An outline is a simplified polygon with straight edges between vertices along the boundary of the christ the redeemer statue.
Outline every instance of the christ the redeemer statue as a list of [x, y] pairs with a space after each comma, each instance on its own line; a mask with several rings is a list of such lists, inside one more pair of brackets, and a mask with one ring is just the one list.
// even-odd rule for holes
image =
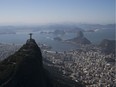
[[29, 36], [30, 34], [30, 39], [32, 39], [32, 35], [34, 34], [30, 33]]
[[27, 34], [31, 37], [27, 40], [26, 44], [32, 44], [30, 45], [35, 44], [37, 43], [35, 41], [32, 37], [33, 33], [32, 35], [32, 33]]

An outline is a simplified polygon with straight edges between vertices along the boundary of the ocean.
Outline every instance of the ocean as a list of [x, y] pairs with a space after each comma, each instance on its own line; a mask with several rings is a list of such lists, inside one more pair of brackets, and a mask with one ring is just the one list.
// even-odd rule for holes
[[[79, 45], [67, 43], [60, 41], [55, 40], [52, 38], [57, 37], [57, 35], [50, 33], [49, 34], [45, 33], [36, 32], [28, 31], [19, 31], [17, 32], [15, 33], [17, 34], [1, 34], [0, 37], [0, 43], [15, 44], [22, 44], [26, 43], [26, 40], [29, 39], [29, 35], [28, 35], [30, 32], [33, 33], [33, 38], [37, 41], [35, 42], [45, 44], [52, 47], [52, 50], [57, 51], [66, 51], [76, 49], [80, 48], [79, 47]], [[115, 38], [115, 30], [109, 30], [111, 29], [105, 30], [107, 29], [101, 29], [103, 30], [99, 30], [95, 32], [84, 32], [85, 37], [90, 40], [93, 44], [98, 44], [104, 39], [109, 39], [114, 40]], [[60, 35], [58, 36], [64, 40], [69, 39], [76, 37], [76, 33], [67, 33], [63, 35]]]

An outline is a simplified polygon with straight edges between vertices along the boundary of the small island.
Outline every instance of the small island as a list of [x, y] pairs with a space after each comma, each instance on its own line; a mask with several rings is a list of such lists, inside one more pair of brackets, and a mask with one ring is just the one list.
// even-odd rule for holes
[[53, 39], [57, 41], [61, 41], [63, 40], [59, 37], [54, 37]]

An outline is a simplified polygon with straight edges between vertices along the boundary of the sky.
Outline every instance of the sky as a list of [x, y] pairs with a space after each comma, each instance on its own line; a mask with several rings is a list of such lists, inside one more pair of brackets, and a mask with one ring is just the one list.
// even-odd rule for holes
[[56, 23], [81, 23], [104, 24], [108, 24], [115, 23], [115, 12], [116, 14], [115, 5], [115, 0], [0, 0], [0, 24], [7, 24], [5, 25], [14, 24], [39, 24]]

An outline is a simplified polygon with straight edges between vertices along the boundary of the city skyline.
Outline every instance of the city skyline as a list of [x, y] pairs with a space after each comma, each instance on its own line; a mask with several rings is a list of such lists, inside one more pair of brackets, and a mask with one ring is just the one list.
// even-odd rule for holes
[[26, 24], [40, 24], [57, 23], [84, 23], [101, 24], [110, 24], [115, 23], [115, 12], [116, 14], [115, 7], [115, 0], [0, 0], [0, 23], [1, 25], [5, 25]]

